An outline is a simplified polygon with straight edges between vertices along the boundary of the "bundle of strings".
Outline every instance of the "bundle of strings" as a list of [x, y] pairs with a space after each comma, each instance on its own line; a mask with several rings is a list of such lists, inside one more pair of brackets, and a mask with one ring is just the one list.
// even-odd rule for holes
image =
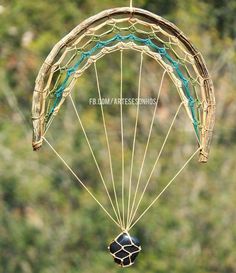
[[[41, 130], [40, 137], [45, 140], [79, 182], [89, 193], [111, 219], [124, 231], [129, 231], [146, 213], [156, 202], [197, 153], [202, 152], [206, 161], [210, 136], [206, 139], [206, 134], [212, 131], [214, 122], [213, 114], [214, 108], [209, 117], [209, 107], [214, 107], [214, 97], [208, 72], [204, 70], [204, 62], [201, 63], [202, 58], [199, 52], [192, 49], [193, 53], [180, 40], [180, 34], [172, 32], [163, 24], [155, 24], [138, 16], [133, 16], [132, 9], [128, 16], [125, 12], [120, 16], [112, 16], [108, 14], [99, 24], [94, 23], [90, 27], [86, 27], [80, 35], [72, 35], [53, 60], [45, 60], [48, 67], [48, 72], [43, 74], [44, 79], [39, 77], [38, 83], [41, 87], [41, 104], [43, 104], [40, 115], [32, 118], [40, 122]], [[157, 62], [163, 71], [157, 96], [157, 100], [151, 121], [139, 174], [134, 187], [132, 178], [138, 125], [140, 113], [140, 107], [139, 102], [136, 109], [133, 140], [131, 146], [130, 176], [125, 182], [124, 128], [123, 124], [124, 114], [122, 103], [120, 105], [120, 122], [121, 161], [121, 192], [119, 197], [114, 177], [110, 144], [103, 104], [100, 105], [105, 140], [108, 152], [108, 159], [110, 167], [113, 192], [113, 197], [105, 180], [87, 133], [85, 129], [77, 107], [72, 95], [72, 91], [78, 80], [93, 65], [99, 99], [102, 99], [97, 62], [106, 55], [120, 52], [120, 77], [121, 81], [120, 88], [120, 99], [123, 99], [123, 71], [124, 51], [132, 50], [140, 54], [140, 61], [137, 100], [141, 95], [141, 85], [144, 56], [148, 56]], [[67, 97], [70, 100], [74, 109], [86, 141], [115, 215], [112, 215], [94, 195], [71, 167], [46, 138], [46, 134]], [[164, 188], [153, 200], [147, 208], [137, 216], [138, 211], [167, 141], [182, 106], [184, 107], [188, 118], [192, 125], [198, 145], [197, 149], [186, 161]], [[150, 144], [150, 140], [163, 84], [166, 74], [171, 79], [179, 95], [180, 101], [160, 149], [150, 174], [138, 199], [138, 194], [140, 189], [142, 173]], [[37, 101], [39, 91], [36, 87]], [[33, 106], [33, 115], [36, 111]], [[128, 193], [124, 192], [126, 188]], [[119, 201], [121, 197], [121, 206]]]

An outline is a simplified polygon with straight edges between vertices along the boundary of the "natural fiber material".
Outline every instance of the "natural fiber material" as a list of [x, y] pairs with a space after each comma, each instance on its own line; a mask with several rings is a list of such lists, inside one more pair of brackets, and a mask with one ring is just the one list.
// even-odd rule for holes
[[39, 72], [36, 82], [33, 100], [32, 116], [33, 120], [33, 148], [36, 150], [41, 147], [44, 134], [52, 120], [59, 110], [65, 99], [71, 92], [76, 81], [90, 65], [107, 54], [119, 50], [130, 49], [139, 51], [144, 53], [155, 59], [168, 73], [176, 86], [181, 99], [192, 122], [201, 148], [200, 153], [200, 162], [207, 162], [210, 148], [215, 117], [215, 100], [214, 96], [213, 85], [204, 61], [201, 55], [187, 38], [176, 26], [164, 19], [145, 10], [134, 8], [118, 8], [102, 12], [97, 15], [90, 18], [82, 23], [60, 41], [52, 50]]

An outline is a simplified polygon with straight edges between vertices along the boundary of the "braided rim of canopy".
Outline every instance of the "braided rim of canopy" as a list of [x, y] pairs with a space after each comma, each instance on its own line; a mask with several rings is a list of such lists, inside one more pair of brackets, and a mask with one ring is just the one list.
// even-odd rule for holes
[[[215, 119], [215, 101], [213, 84], [208, 72], [205, 62], [199, 51], [195, 48], [185, 35], [173, 24], [166, 20], [148, 11], [136, 8], [125, 7], [123, 8], [117, 8], [104, 11], [86, 20], [75, 28], [59, 42], [55, 45], [42, 66], [37, 77], [34, 91], [32, 111], [33, 129], [33, 149], [38, 150], [42, 145], [45, 132], [50, 121], [58, 112], [65, 99], [72, 90], [77, 78], [94, 62], [107, 54], [118, 50], [133, 49], [144, 53], [156, 60], [159, 64], [165, 68], [177, 88], [182, 101], [192, 122], [201, 148], [199, 159], [200, 162], [207, 162], [211, 143]], [[92, 39], [85, 44], [83, 49], [80, 53], [80, 59], [72, 66], [68, 68], [66, 64], [66, 73], [63, 80], [60, 84], [55, 83], [54, 93], [51, 94], [49, 89], [52, 84], [52, 79], [69, 50], [76, 48], [76, 44], [80, 42], [86, 36], [91, 35]], [[112, 30], [115, 34], [112, 38], [106, 39], [101, 41], [94, 33], [99, 30], [108, 25], [113, 25]], [[135, 24], [140, 24], [153, 30], [153, 33], [148, 33], [139, 29], [140, 37], [136, 35]], [[172, 49], [171, 44], [176, 42], [185, 55], [185, 57], [181, 59], [176, 52]], [[200, 87], [200, 94], [195, 96], [191, 95], [190, 84], [194, 87], [196, 81]], [[169, 43], [163, 42], [156, 34], [158, 31], [169, 39]], [[195, 74], [196, 72], [196, 78], [192, 78], [185, 63], [192, 66]], [[129, 23], [130, 27], [116, 29], [117, 25], [121, 24], [124, 22]], [[47, 101], [49, 96], [53, 96], [54, 102], [47, 105]], [[121, 35], [118, 30], [126, 30], [129, 35]], [[77, 56], [76, 53], [68, 62], [70, 65]], [[163, 47], [157, 46], [156, 40], [165, 46]], [[109, 35], [111, 31], [106, 31], [102, 37]], [[89, 47], [92, 42], [96, 44], [93, 48]], [[176, 55], [177, 61], [171, 57]], [[181, 71], [185, 69], [185, 74]]]

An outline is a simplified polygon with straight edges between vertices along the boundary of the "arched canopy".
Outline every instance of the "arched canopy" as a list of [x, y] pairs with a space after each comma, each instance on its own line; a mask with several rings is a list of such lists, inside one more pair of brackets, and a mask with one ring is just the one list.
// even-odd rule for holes
[[[106, 10], [86, 20], [74, 29], [58, 43], [54, 47], [46, 59], [39, 72], [36, 82], [33, 98], [32, 116], [33, 120], [33, 148], [36, 150], [42, 146], [42, 139], [49, 119], [58, 112], [65, 98], [71, 91], [76, 80], [83, 72], [94, 60], [98, 59], [111, 52], [120, 49], [135, 49], [143, 52], [157, 60], [159, 64], [165, 67], [178, 89], [182, 100], [185, 102], [186, 109], [191, 118], [201, 146], [200, 161], [205, 163], [208, 158], [215, 118], [215, 102], [213, 85], [204, 61], [201, 55], [183, 33], [174, 25], [168, 21], [148, 11], [136, 8], [121, 8]], [[66, 67], [66, 71], [62, 80], [54, 89], [54, 101], [49, 105], [47, 105], [47, 100], [50, 94], [50, 87], [52, 83], [54, 72], [55, 74], [70, 50], [79, 51], [79, 54], [74, 54], [68, 62], [71, 67]], [[191, 77], [188, 77], [188, 69], [184, 64], [185, 60], [196, 74], [195, 81], [198, 81], [200, 88], [199, 99], [195, 100], [194, 96], [191, 92]], [[173, 51], [172, 44], [178, 43], [180, 49], [184, 51], [184, 56], [182, 58], [174, 58], [179, 56], [179, 52]], [[146, 32], [139, 30], [137, 36], [133, 30], [137, 25], [141, 25], [146, 28], [152, 30], [152, 32]], [[119, 28], [119, 30], [126, 31], [126, 34], [118, 32], [116, 26], [125, 22], [130, 25], [125, 28]], [[86, 41], [83, 51], [79, 49], [78, 45], [83, 39]], [[169, 40], [166, 43], [162, 40], [164, 36]], [[200, 115], [201, 122], [198, 122], [197, 115]], [[197, 100], [201, 103], [201, 107], [198, 107]], [[101, 34], [98, 38], [97, 32]], [[111, 26], [110, 30], [106, 27]], [[92, 39], [88, 39], [91, 35]]]

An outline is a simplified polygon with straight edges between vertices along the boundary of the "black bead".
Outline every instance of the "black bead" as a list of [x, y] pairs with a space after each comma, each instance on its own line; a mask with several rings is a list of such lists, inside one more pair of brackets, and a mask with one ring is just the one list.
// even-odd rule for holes
[[112, 242], [114, 243], [111, 243], [109, 249], [112, 254], [113, 254], [119, 251], [119, 249], [120, 251], [122, 247], [118, 244], [116, 242]]
[[130, 245], [132, 244], [130, 236], [129, 236], [125, 233], [124, 233], [118, 237], [117, 242], [123, 246], [126, 245]]
[[123, 233], [120, 235], [110, 244], [109, 249], [116, 263], [123, 267], [131, 266], [134, 262], [138, 255], [141, 250], [140, 243], [138, 239], [134, 237], [132, 237], [127, 233]]
[[133, 264], [133, 262], [131, 262], [129, 258], [125, 258], [123, 261], [123, 266], [129, 266]]

